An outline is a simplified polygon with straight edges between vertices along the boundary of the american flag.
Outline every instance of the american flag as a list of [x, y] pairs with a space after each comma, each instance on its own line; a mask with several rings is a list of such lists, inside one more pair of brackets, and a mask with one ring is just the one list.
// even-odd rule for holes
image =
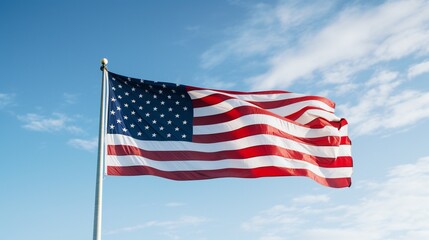
[[195, 180], [228, 177], [253, 178], [275, 176], [306, 176], [325, 186], [334, 187], [347, 187], [351, 185], [352, 164], [351, 149], [351, 142], [347, 134], [347, 121], [334, 115], [334, 102], [322, 97], [304, 95], [283, 91], [239, 92], [208, 89], [127, 77], [108, 72], [108, 101], [106, 133], [105, 137], [107, 174], [127, 176], [134, 175], [152, 175], [175, 180]]

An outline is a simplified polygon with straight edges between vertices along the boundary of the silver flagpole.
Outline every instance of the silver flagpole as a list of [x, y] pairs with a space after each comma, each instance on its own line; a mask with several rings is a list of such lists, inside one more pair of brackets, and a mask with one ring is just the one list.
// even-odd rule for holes
[[106, 112], [106, 107], [107, 83], [107, 76], [108, 74], [106, 64], [107, 66], [108, 60], [104, 57], [101, 62], [102, 79], [101, 103], [100, 114], [99, 134], [98, 147], [98, 155], [97, 172], [96, 183], [95, 202], [94, 219], [93, 240], [101, 240], [101, 234], [102, 212], [102, 196], [103, 184], [104, 164], [105, 150]]

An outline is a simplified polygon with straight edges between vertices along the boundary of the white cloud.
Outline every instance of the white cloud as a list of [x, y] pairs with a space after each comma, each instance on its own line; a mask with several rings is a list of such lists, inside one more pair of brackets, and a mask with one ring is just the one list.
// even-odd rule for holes
[[23, 127], [30, 130], [34, 131], [45, 132], [53, 132], [65, 130], [65, 131], [73, 133], [82, 133], [83, 131], [82, 129], [76, 126], [71, 124], [74, 120], [66, 115], [59, 113], [54, 113], [49, 117], [33, 113], [29, 113], [25, 115], [18, 116], [18, 119], [24, 123]]
[[318, 2], [300, 6], [298, 1], [294, 3], [283, 3], [276, 6], [271, 6], [267, 4], [257, 4], [250, 8], [250, 17], [240, 26], [231, 27], [228, 31], [230, 38], [216, 44], [202, 54], [201, 59], [201, 64], [203, 68], [212, 68], [231, 58], [243, 58], [261, 54], [266, 55], [273, 52], [278, 48], [287, 46], [294, 36], [287, 31], [296, 28], [301, 31], [305, 28], [302, 25], [310, 22], [329, 10], [331, 5], [324, 2]]
[[85, 139], [73, 138], [75, 139], [70, 139], [68, 142], [68, 144], [78, 149], [80, 149], [92, 152], [96, 150], [98, 146], [98, 140], [97, 138], [89, 139]]
[[194, 216], [183, 216], [178, 219], [174, 220], [160, 221], [149, 221], [142, 224], [137, 225], [129, 227], [119, 228], [121, 229], [112, 230], [107, 232], [107, 235], [117, 234], [121, 233], [137, 231], [142, 229], [151, 228], [157, 227], [166, 230], [174, 230], [174, 229], [200, 225], [209, 221], [207, 218]]
[[407, 82], [399, 76], [398, 72], [387, 71], [385, 70], [379, 72], [367, 81], [366, 84], [361, 86], [362, 90], [362, 94], [358, 99], [357, 103], [352, 103], [342, 104], [337, 106], [338, 110], [344, 114], [352, 127], [351, 132], [356, 135], [371, 134], [378, 133], [387, 129], [393, 129], [408, 126], [414, 124], [419, 121], [429, 118], [429, 92], [408, 89], [403, 85]]
[[0, 93], [0, 109], [1, 109], [9, 105], [13, 102], [14, 94], [10, 94]]
[[300, 79], [317, 79], [317, 83], [335, 84], [350, 82], [354, 75], [378, 64], [403, 58], [413, 54], [420, 55], [429, 53], [429, 2], [424, 0], [404, 1], [399, 0], [385, 2], [372, 7], [348, 4], [335, 15], [332, 15], [333, 6], [325, 1], [315, 2], [307, 5], [296, 2], [280, 2], [276, 5], [258, 4], [251, 8], [250, 16], [243, 24], [229, 28], [229, 38], [219, 42], [203, 53], [201, 65], [205, 68], [211, 68], [235, 58], [241, 60], [256, 56], [261, 66], [268, 66], [265, 72], [247, 79], [253, 89], [260, 89], [285, 88], [295, 83]]
[[408, 76], [409, 78], [413, 78], [419, 75], [429, 72], [429, 60], [414, 65], [409, 68], [408, 72]]
[[325, 195], [306, 195], [292, 199], [292, 202], [298, 204], [310, 204], [327, 202], [330, 200], [329, 196]]
[[377, 182], [372, 183], [372, 188], [368, 190], [363, 198], [357, 199], [355, 204], [347, 205], [336, 204], [332, 200], [323, 204], [314, 204], [304, 207], [293, 204], [276, 206], [260, 213], [242, 224], [242, 228], [247, 231], [251, 231], [255, 234], [259, 234], [259, 239], [268, 239], [277, 237], [288, 236], [288, 239], [346, 239], [355, 240], [361, 239], [374, 240], [391, 239], [395, 240], [410, 239], [429, 239], [429, 222], [427, 218], [429, 211], [428, 205], [429, 199], [429, 189], [427, 185], [429, 178], [429, 157], [419, 159], [413, 163], [395, 166], [384, 179]]
[[69, 104], [73, 104], [77, 103], [78, 99], [78, 95], [74, 94], [67, 93], [63, 93], [63, 97], [66, 103]]
[[[269, 60], [270, 66], [269, 70], [265, 73], [250, 79], [253, 84], [253, 88], [260, 88], [260, 82], [264, 81], [264, 88], [288, 87], [300, 78], [309, 78], [316, 72], [325, 73], [337, 72], [341, 79], [366, 69], [380, 62], [398, 59], [414, 53], [428, 52], [429, 30], [429, 4], [425, 1], [389, 1], [371, 9], [361, 8], [352, 6], [344, 10], [332, 21], [313, 33], [311, 37], [301, 38], [297, 47], [284, 49]], [[330, 82], [333, 78], [326, 77], [325, 81]]]
[[186, 205], [184, 203], [178, 202], [170, 202], [165, 205], [168, 207], [180, 207]]

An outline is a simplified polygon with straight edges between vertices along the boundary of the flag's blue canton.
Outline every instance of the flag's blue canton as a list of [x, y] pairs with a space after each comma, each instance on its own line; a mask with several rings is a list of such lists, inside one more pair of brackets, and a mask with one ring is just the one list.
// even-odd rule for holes
[[184, 86], [170, 83], [156, 82], [125, 77], [109, 72], [109, 91], [107, 132], [113, 134], [120, 134], [127, 135], [140, 140], [177, 141], [192, 141], [192, 121], [193, 115], [192, 102]]

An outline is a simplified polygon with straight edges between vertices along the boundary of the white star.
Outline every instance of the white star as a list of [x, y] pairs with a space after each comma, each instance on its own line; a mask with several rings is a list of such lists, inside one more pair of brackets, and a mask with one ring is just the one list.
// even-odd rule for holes
[[161, 101], [161, 105], [164, 105], [166, 103], [163, 101]]
[[168, 111], [171, 112], [173, 110], [170, 106], [170, 108], [168, 108]]
[[153, 132], [152, 137], [156, 137], [156, 133], [154, 133]]
[[116, 108], [119, 112], [121, 109], [121, 107], [117, 106]]
[[114, 115], [116, 113], [114, 112], [116, 111], [112, 110], [110, 111], [111, 115]]
[[132, 110], [131, 115], [135, 115], [135, 111], [133, 111]]
[[146, 100], [146, 104], [150, 104], [150, 103], [149, 99], [147, 102]]
[[169, 119], [167, 122], [168, 125], [171, 125], [172, 123], [171, 119], [170, 121]]
[[157, 99], [157, 95], [153, 95], [153, 98], [156, 99]]
[[171, 134], [169, 132], [167, 135], [167, 138], [170, 138], [171, 136]]
[[155, 120], [153, 120], [152, 123], [155, 124], [158, 122]]
[[136, 100], [132, 99], [131, 101], [132, 103], [136, 103]]
[[171, 99], [172, 98], [171, 95], [166, 96], [169, 98], [167, 99]]
[[128, 104], [126, 103], [125, 102], [124, 107], [128, 107]]
[[174, 89], [170, 90], [174, 93], [176, 93], [176, 91]]
[[161, 87], [166, 88], [166, 85], [164, 84], [161, 85], [163, 86]]
[[142, 119], [140, 118], [138, 118], [138, 122], [142, 122]]
[[161, 126], [159, 129], [161, 131], [165, 130], [163, 129], [165, 128]]
[[115, 91], [117, 89], [114, 87], [112, 87], [112, 90]]
[[186, 138], [186, 135], [184, 134], [183, 133], [182, 138]]
[[122, 85], [118, 85], [119, 88], [122, 88]]
[[139, 94], [139, 98], [142, 98], [144, 96], [141, 94]]
[[115, 98], [111, 98], [111, 101], [114, 102], [117, 100]]
[[124, 132], [127, 132], [127, 129], [126, 128], [122, 128], [123, 133]]
[[133, 128], [136, 126], [133, 124], [131, 124], [130, 127]]
[[148, 117], [150, 116], [150, 113], [146, 113], [145, 116]]
[[159, 90], [159, 94], [162, 94], [164, 92], [161, 90]]
[[153, 111], [157, 111], [157, 107], [155, 107], [154, 106]]
[[183, 94], [180, 96], [183, 98], [185, 98], [185, 95]]
[[149, 128], [149, 126], [147, 124], [145, 127], [145, 130], [148, 130]]
[[139, 110], [143, 110], [143, 106], [139, 106]]
[[178, 114], [176, 114], [175, 117], [178, 118], [181, 116]]
[[119, 97], [117, 98], [122, 99], [122, 96], [120, 95], [117, 96]]
[[140, 132], [138, 132], [137, 135], [140, 136], [143, 134]]
[[130, 90], [135, 91], [135, 88], [134, 87]]
[[187, 111], [188, 108], [187, 107], [183, 107], [183, 110], [186, 111]]
[[160, 118], [164, 118], [164, 114], [160, 114]]
[[124, 93], [126, 94], [124, 95], [129, 96], [129, 93], [127, 92]]
[[117, 119], [117, 123], [121, 123], [122, 121], [119, 119]]
[[177, 106], [178, 105], [181, 103], [178, 101], [175, 102]]
[[112, 123], [110, 126], [110, 129], [114, 129], [115, 127]]
[[177, 127], [176, 126], [175, 131], [179, 131], [179, 128]]
[[186, 119], [184, 122], [183, 120], [183, 125], [186, 125], [187, 123]]
[[125, 115], [124, 118], [126, 120], [128, 120], [128, 116]]

